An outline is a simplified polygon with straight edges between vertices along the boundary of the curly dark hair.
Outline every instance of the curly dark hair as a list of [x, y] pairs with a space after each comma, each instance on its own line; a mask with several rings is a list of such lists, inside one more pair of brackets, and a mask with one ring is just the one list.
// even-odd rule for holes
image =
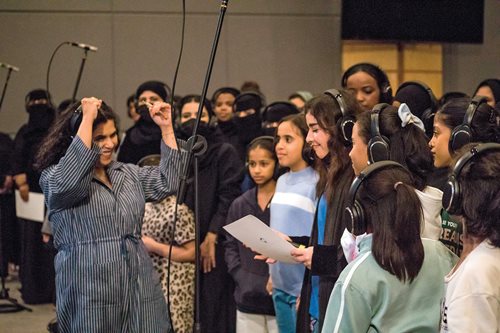
[[[488, 150], [474, 157], [464, 165], [458, 177], [461, 193], [461, 205], [467, 233], [480, 238], [488, 238], [490, 243], [496, 247], [500, 247], [500, 170], [500, 150]], [[478, 143], [471, 143], [463, 147], [457, 152], [454, 165], [459, 158], [465, 153], [471, 150]]]
[[[64, 156], [73, 139], [74, 135], [70, 123], [75, 111], [81, 104], [80, 102], [74, 104], [58, 116], [49, 130], [47, 135], [41, 144], [36, 157], [36, 162], [34, 166], [35, 170], [41, 172], [48, 167], [58, 163], [60, 159]], [[113, 120], [117, 129], [118, 129], [118, 117], [110, 107], [103, 102], [98, 110], [98, 114], [93, 124], [93, 129], [109, 120]]]

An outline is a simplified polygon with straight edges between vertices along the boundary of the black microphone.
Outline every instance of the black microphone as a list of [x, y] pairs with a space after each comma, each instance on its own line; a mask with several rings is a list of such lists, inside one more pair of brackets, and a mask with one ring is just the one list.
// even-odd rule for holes
[[67, 42], [69, 45], [84, 49], [85, 50], [89, 50], [95, 52], [97, 52], [98, 48], [94, 46], [82, 43], [72, 42]]
[[1, 63], [0, 61], [0, 67], [4, 67], [4, 68], [12, 70], [16, 72], [20, 71], [19, 70], [19, 68], [5, 63]]

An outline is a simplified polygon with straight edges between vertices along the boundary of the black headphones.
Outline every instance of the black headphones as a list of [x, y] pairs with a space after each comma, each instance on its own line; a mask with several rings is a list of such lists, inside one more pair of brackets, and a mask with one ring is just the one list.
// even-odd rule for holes
[[476, 156], [480, 155], [483, 151], [500, 150], [500, 144], [496, 143], [483, 143], [475, 146], [468, 152], [461, 156], [454, 166], [453, 169], [443, 190], [442, 205], [445, 210], [450, 214], [458, 215], [462, 213], [461, 200], [462, 202], [462, 195], [459, 180], [458, 180], [461, 171], [466, 164]]
[[425, 90], [429, 97], [431, 104], [428, 108], [423, 111], [420, 118], [424, 124], [426, 134], [429, 138], [432, 137], [433, 127], [433, 123], [436, 111], [438, 107], [438, 101], [433, 92], [431, 88], [425, 83], [421, 81], [406, 81], [399, 86], [396, 92], [396, 95], [402, 89], [407, 86], [411, 85], [415, 85], [420, 87]]
[[325, 91], [324, 90], [324, 94], [330, 96], [336, 101], [339, 106], [342, 116], [337, 122], [337, 127], [341, 134], [343, 139], [344, 145], [348, 147], [352, 145], [352, 131], [355, 121], [354, 117], [346, 114], [346, 103], [344, 102], [342, 94], [338, 90], [334, 89], [330, 89]]
[[352, 66], [345, 71], [342, 77], [341, 82], [343, 88], [347, 88], [347, 81], [350, 76], [360, 71], [368, 73], [370, 76], [374, 77], [378, 86], [379, 84], [378, 77], [382, 80], [379, 87], [380, 91], [380, 96], [379, 100], [384, 103], [392, 103], [393, 99], [392, 90], [387, 74], [379, 67], [373, 64], [369, 63], [359, 63]]
[[475, 96], [472, 100], [468, 107], [464, 116], [463, 123], [453, 129], [450, 136], [449, 145], [449, 149], [450, 153], [454, 153], [459, 149], [472, 141], [472, 134], [471, 127], [472, 121], [476, 111], [480, 105], [487, 102], [486, 97], [480, 96]]
[[345, 209], [345, 221], [347, 226], [351, 226], [351, 233], [355, 235], [360, 235], [366, 232], [366, 225], [364, 208], [356, 198], [357, 193], [363, 181], [369, 177], [373, 172], [390, 167], [399, 167], [409, 174], [409, 171], [402, 165], [393, 161], [385, 160], [387, 161], [382, 161], [371, 164], [361, 171], [360, 175], [353, 180], [348, 193], [347, 205]]
[[[270, 142], [274, 150], [275, 144], [275, 138], [271, 136], [263, 135], [265, 136], [260, 136], [253, 139], [247, 146], [247, 154], [246, 161], [245, 166], [246, 164], [248, 174], [251, 174], [249, 173], [248, 158], [248, 150], [254, 145], [260, 142], [266, 141]], [[273, 153], [273, 159], [275, 162], [275, 168], [273, 172], [273, 179], [277, 180], [277, 179], [279, 175], [279, 163], [275, 153], [274, 155]]]
[[374, 163], [379, 161], [390, 160], [390, 140], [384, 136], [380, 134], [379, 119], [380, 113], [387, 107], [391, 105], [385, 103], [380, 103], [375, 106], [371, 112], [371, 118], [370, 133], [371, 137], [368, 143], [368, 158], [370, 163]]

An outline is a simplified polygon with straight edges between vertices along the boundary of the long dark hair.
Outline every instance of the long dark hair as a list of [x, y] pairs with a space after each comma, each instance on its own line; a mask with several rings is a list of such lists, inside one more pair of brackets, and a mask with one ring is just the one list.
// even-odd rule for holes
[[[315, 117], [320, 128], [327, 132], [330, 136], [328, 143], [329, 155], [323, 159], [315, 158], [314, 167], [320, 176], [316, 188], [316, 194], [325, 193], [328, 203], [331, 204], [332, 195], [337, 183], [337, 177], [347, 169], [351, 169], [351, 161], [349, 157], [350, 147], [346, 147], [343, 142], [343, 138], [338, 126], [339, 121], [342, 115], [339, 105], [331, 96], [325, 94], [321, 94], [308, 101], [304, 107], [305, 112]], [[340, 89], [344, 103], [346, 115], [353, 116], [353, 117], [362, 112], [361, 108], [353, 96], [345, 91]], [[351, 178], [355, 174], [351, 171]]]
[[[401, 164], [409, 169], [413, 175], [415, 180], [412, 184], [419, 190], [423, 190], [427, 184], [427, 178], [433, 169], [433, 156], [427, 142], [427, 138], [424, 131], [411, 122], [404, 127], [401, 126], [402, 122], [398, 114], [398, 108], [391, 106], [386, 106], [379, 114], [379, 126], [380, 134], [386, 137], [390, 142], [390, 159]], [[366, 145], [371, 138], [371, 111], [365, 111], [356, 118], [360, 136]]]
[[[47, 135], [43, 141], [37, 154], [35, 168], [40, 172], [50, 166], [58, 163], [60, 159], [64, 156], [73, 139], [74, 132], [71, 128], [70, 123], [75, 110], [82, 104], [80, 102], [74, 104], [68, 109], [61, 113], [51, 127]], [[118, 117], [111, 108], [103, 102], [98, 110], [97, 116], [93, 123], [93, 130], [99, 125], [104, 123], [109, 120], [113, 120], [117, 129], [118, 129]]]
[[[463, 216], [465, 221], [467, 234], [482, 238], [488, 238], [490, 243], [495, 247], [500, 248], [500, 172], [500, 151], [496, 150], [483, 153], [472, 158], [462, 169], [458, 178], [458, 181], [460, 185]], [[466, 152], [470, 151], [476, 144], [472, 143], [463, 147], [457, 152], [455, 160], [453, 164]]]
[[400, 168], [387, 168], [380, 171], [376, 171], [363, 181], [358, 192], [358, 200], [364, 209], [367, 228], [372, 230], [373, 235], [372, 252], [377, 263], [385, 270], [394, 275], [402, 282], [411, 281], [417, 276], [423, 264], [424, 258], [424, 250], [420, 235], [420, 228], [422, 209], [420, 201], [411, 184], [412, 178], [409, 173]]

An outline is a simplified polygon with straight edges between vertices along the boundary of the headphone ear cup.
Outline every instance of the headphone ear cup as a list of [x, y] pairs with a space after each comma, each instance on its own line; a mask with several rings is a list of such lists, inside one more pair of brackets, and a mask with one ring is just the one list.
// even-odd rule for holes
[[379, 161], [390, 160], [390, 149], [389, 144], [387, 139], [382, 136], [377, 135], [370, 139], [368, 146], [368, 156], [370, 163], [374, 163]]
[[353, 127], [355, 123], [355, 119], [353, 117], [349, 116], [345, 116], [340, 119], [340, 123], [337, 127], [341, 132], [342, 137], [346, 146], [351, 146], [352, 144], [352, 137]]
[[450, 176], [443, 190], [442, 205], [445, 210], [450, 214], [456, 215], [461, 213], [461, 198], [460, 187], [459, 183], [454, 176]]
[[454, 153], [462, 147], [467, 144], [471, 142], [471, 138], [472, 136], [470, 128], [467, 124], [462, 124], [462, 125], [455, 127], [450, 135], [449, 148], [450, 153]]
[[346, 207], [345, 212], [345, 222], [347, 227], [351, 229], [350, 232], [354, 235], [360, 235], [366, 232], [365, 218], [364, 214], [364, 210], [360, 203], [355, 199], [353, 206]]
[[310, 165], [312, 164], [315, 158], [314, 152], [310, 145], [304, 142], [304, 146], [302, 150], [302, 157], [304, 161], [306, 161], [307, 164]]
[[392, 104], [393, 99], [392, 88], [389, 82], [386, 82], [381, 91], [380, 102], [385, 103]]

